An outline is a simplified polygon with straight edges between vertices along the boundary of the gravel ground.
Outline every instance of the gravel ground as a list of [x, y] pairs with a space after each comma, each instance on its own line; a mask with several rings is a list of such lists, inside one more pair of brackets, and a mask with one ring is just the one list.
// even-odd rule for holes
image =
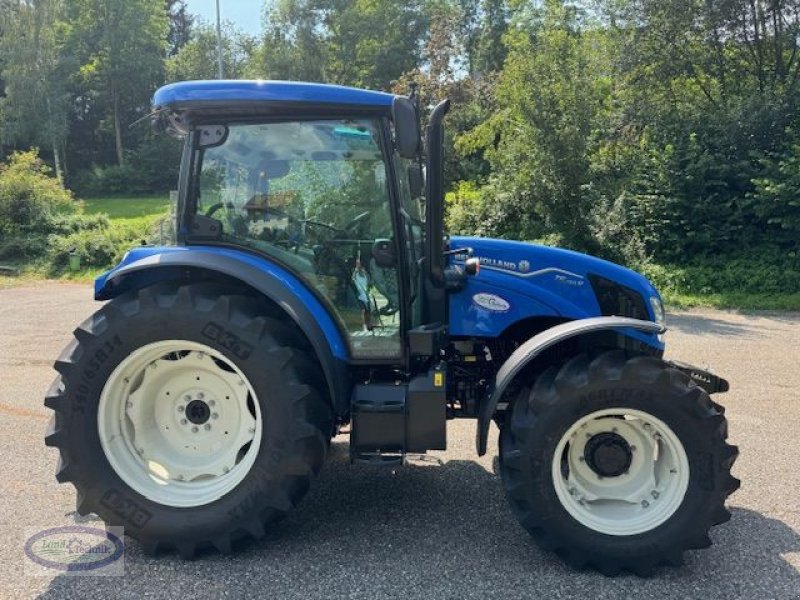
[[[575, 598], [763, 598], [800, 599], [800, 445], [796, 439], [800, 424], [800, 315], [783, 313], [750, 315], [711, 311], [671, 314], [668, 356], [710, 367], [731, 380], [732, 391], [721, 398], [727, 407], [732, 441], [742, 452], [733, 472], [744, 484], [730, 499], [733, 520], [712, 532], [713, 548], [688, 554], [685, 568], [660, 570], [648, 581], [631, 576], [609, 579], [592, 572], [575, 572], [535, 546], [506, 506], [492, 456], [474, 457], [474, 421], [453, 422], [449, 427], [450, 450], [436, 454], [443, 464], [417, 463], [396, 470], [348, 465], [346, 443], [335, 442], [331, 459], [305, 502], [265, 541], [251, 544], [234, 557], [208, 556], [188, 563], [171, 556], [144, 558], [133, 540], [127, 547], [124, 577], [26, 577], [22, 572], [24, 532], [27, 527], [53, 527], [73, 523], [74, 494], [71, 486], [58, 486], [53, 477], [57, 451], [44, 446], [42, 438], [49, 415], [41, 400], [54, 374], [50, 366], [77, 323], [94, 309], [89, 285], [45, 284], [0, 290], [0, 451], [4, 462], [0, 482], [0, 598], [50, 597], [55, 598], [111, 597], [118, 598], [182, 597], [361, 598]], [[492, 455], [496, 447], [496, 430], [490, 445]]]

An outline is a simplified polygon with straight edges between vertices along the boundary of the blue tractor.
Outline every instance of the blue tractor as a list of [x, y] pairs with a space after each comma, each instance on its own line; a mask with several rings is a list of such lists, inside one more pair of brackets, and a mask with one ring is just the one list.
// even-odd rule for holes
[[476, 420], [476, 452], [485, 455], [491, 422], [499, 428], [499, 465], [512, 512], [537, 541], [577, 567], [590, 566], [610, 575], [626, 570], [645, 575], [659, 564], [681, 564], [685, 550], [709, 546], [709, 528], [730, 519], [724, 502], [740, 483], [729, 474], [738, 449], [728, 444], [725, 412], [708, 395], [728, 390], [728, 382], [702, 369], [663, 359], [664, 310], [658, 293], [644, 277], [620, 266], [575, 252], [512, 241], [446, 236], [443, 224], [443, 122], [449, 102], [434, 107], [422, 132], [416, 98], [329, 85], [276, 81], [192, 81], [163, 86], [154, 96], [154, 126], [185, 139], [178, 189], [176, 247], [135, 247], [117, 266], [95, 280], [95, 299], [107, 302], [75, 330], [74, 339], [54, 365], [58, 375], [44, 402], [54, 413], [45, 443], [60, 450], [57, 480], [75, 485], [79, 514], [96, 513], [109, 524], [123, 525], [148, 554], [173, 550], [188, 558], [208, 548], [228, 553], [240, 538], [258, 538], [302, 499], [325, 460], [331, 438], [349, 429], [351, 461], [379, 465], [400, 465], [406, 456], [445, 449], [448, 419]]

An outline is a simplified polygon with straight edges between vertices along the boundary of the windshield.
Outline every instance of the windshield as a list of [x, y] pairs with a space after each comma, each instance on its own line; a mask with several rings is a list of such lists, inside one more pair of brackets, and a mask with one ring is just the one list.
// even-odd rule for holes
[[196, 198], [196, 212], [220, 221], [223, 242], [248, 247], [271, 256], [303, 277], [332, 304], [343, 328], [349, 332], [352, 352], [356, 357], [400, 356], [398, 287], [396, 267], [379, 266], [373, 256], [375, 244], [394, 244], [386, 165], [380, 141], [379, 123], [369, 119], [332, 119], [238, 124], [229, 124], [227, 136], [219, 145], [200, 150], [200, 167]]

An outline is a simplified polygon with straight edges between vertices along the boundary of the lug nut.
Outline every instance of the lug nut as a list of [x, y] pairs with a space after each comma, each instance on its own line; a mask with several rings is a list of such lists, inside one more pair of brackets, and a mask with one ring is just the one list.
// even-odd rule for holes
[[218, 418], [218, 414], [216, 413], [212, 413], [211, 416], [212, 419], [216, 419]]
[[649, 503], [647, 500], [643, 500], [641, 501], [641, 505], [644, 509], [645, 508], [649, 507]]
[[192, 400], [191, 396], [187, 394], [186, 396], [185, 394], [184, 401], [186, 402], [190, 402]]
[[177, 407], [177, 411], [180, 412], [184, 412], [185, 409], [183, 405], [181, 405]]
[[211, 425], [208, 423], [207, 423], [204, 425], [204, 429], [208, 431], [209, 430], [211, 429]]
[[215, 402], [213, 399], [208, 401], [209, 406], [215, 406]]
[[195, 433], [197, 433], [199, 430], [197, 426], [193, 426], [192, 428], [192, 432]]
[[185, 425], [189, 422], [185, 419], [181, 419], [180, 423], [182, 424], [180, 425]]
[[651, 492], [651, 496], [655, 499], [658, 499], [660, 495], [660, 494], [658, 491], [654, 490]]
[[200, 400], [202, 400], [204, 397], [204, 393], [202, 392], [198, 392], [197, 394], [197, 398]]

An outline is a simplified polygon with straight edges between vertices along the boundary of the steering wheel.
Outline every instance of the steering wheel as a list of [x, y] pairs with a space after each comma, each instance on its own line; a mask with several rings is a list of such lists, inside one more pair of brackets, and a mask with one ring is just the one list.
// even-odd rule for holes
[[214, 215], [219, 209], [224, 208], [229, 208], [227, 209], [234, 208], [233, 203], [229, 202], [218, 202], [209, 207], [206, 211], [205, 216], [210, 217]]
[[354, 218], [347, 224], [346, 224], [342, 230], [343, 232], [350, 233], [354, 232], [358, 227], [369, 219], [371, 212], [367, 211], [361, 213]]

